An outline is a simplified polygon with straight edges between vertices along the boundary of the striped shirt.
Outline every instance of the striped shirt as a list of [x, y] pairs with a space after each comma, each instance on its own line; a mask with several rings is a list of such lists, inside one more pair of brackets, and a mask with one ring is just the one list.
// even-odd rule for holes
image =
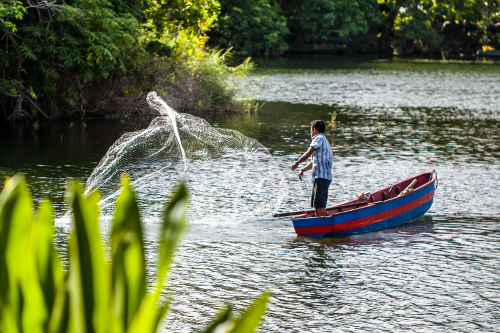
[[313, 171], [314, 178], [321, 178], [329, 180], [332, 180], [332, 175], [331, 171], [333, 160], [333, 155], [332, 150], [326, 138], [323, 134], [319, 133], [312, 138], [310, 146], [316, 149], [312, 155]]

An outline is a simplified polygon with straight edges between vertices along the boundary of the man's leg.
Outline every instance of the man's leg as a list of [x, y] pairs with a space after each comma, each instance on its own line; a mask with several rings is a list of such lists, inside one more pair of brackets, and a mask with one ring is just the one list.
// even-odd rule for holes
[[326, 212], [326, 206], [328, 195], [328, 188], [330, 184], [330, 181], [325, 179], [324, 179], [319, 178], [315, 180], [317, 188], [316, 189], [314, 204], [316, 217], [323, 217], [327, 215]]
[[322, 217], [326, 216], [326, 208], [315, 208], [315, 213], [316, 217]]

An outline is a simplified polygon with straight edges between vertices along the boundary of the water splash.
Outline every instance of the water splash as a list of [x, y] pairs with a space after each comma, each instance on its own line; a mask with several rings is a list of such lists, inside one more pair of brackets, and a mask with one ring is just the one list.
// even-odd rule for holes
[[176, 117], [177, 113], [165, 103], [162, 99], [158, 97], [156, 92], [149, 92], [147, 96], [147, 101], [149, 106], [153, 109], [157, 111], [162, 115], [165, 116], [165, 115], [169, 117], [171, 121], [174, 134], [177, 140], [182, 156], [184, 163], [184, 170], [188, 169], [187, 168], [187, 160], [185, 152], [179, 134], [176, 121]]

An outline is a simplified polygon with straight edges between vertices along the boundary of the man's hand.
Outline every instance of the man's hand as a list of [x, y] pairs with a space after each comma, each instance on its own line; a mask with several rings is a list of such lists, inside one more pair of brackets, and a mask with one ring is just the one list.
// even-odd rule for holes
[[294, 171], [298, 168], [299, 164], [305, 161], [314, 153], [315, 149], [314, 147], [309, 147], [308, 151], [296, 162], [292, 164], [291, 169], [293, 171]]
[[302, 181], [303, 180], [303, 176], [304, 172], [302, 171], [300, 171], [298, 175], [299, 180]]

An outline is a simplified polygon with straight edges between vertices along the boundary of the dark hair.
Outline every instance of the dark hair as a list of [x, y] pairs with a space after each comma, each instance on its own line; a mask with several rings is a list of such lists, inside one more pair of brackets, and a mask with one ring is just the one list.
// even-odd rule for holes
[[319, 133], [324, 133], [325, 129], [325, 123], [321, 120], [315, 120], [311, 122], [311, 127], [315, 128]]

